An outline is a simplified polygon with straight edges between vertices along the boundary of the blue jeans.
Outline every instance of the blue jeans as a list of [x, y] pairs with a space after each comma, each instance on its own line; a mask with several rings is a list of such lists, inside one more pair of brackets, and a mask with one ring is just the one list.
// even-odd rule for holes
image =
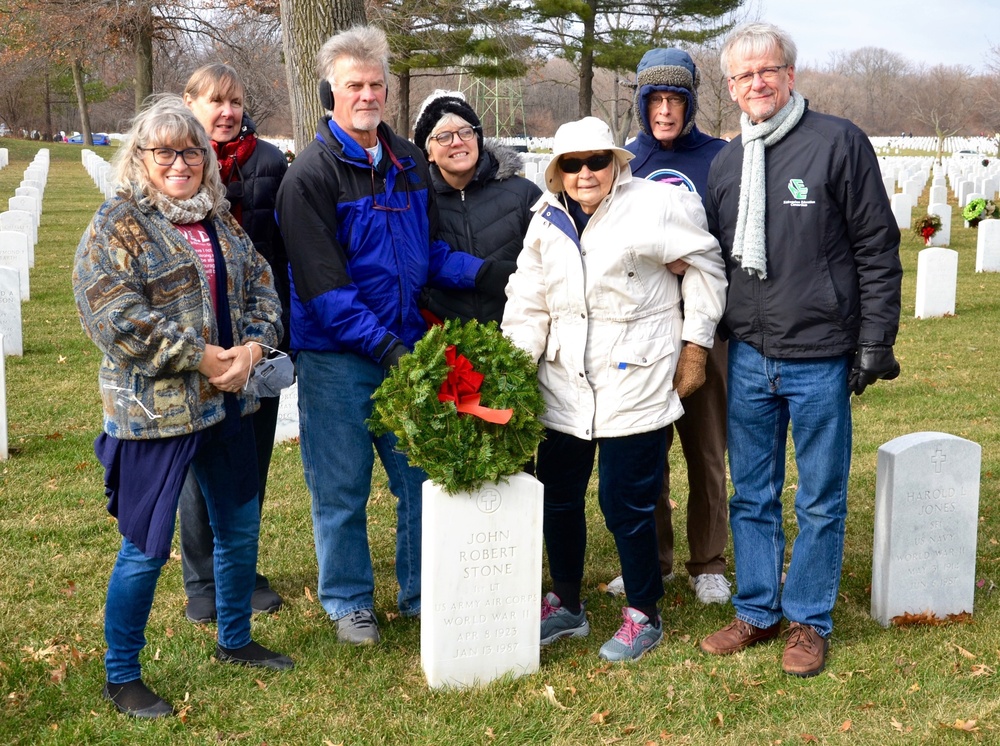
[[613, 535], [619, 555], [627, 601], [632, 607], [652, 607], [665, 593], [659, 569], [654, 512], [662, 484], [666, 447], [666, 427], [648, 433], [587, 441], [548, 428], [539, 446], [536, 473], [544, 488], [543, 530], [551, 577], [559, 582], [580, 583], [583, 577], [586, 542], [585, 496], [596, 452], [598, 456], [599, 500], [607, 528]]
[[[241, 648], [250, 642], [251, 597], [254, 586], [259, 527], [259, 505], [256, 498], [240, 505], [228, 499], [217, 500], [219, 485], [211, 470], [193, 462], [191, 467], [205, 495], [210, 524], [216, 539], [214, 558], [215, 587], [218, 618], [218, 644], [229, 649]], [[109, 582], [105, 614], [105, 635], [108, 646], [105, 662], [107, 680], [115, 685], [141, 678], [139, 654], [146, 643], [144, 633], [161, 569], [167, 560], [147, 557], [124, 536]]]
[[[836, 600], [841, 573], [852, 437], [851, 411], [847, 381], [849, 356], [782, 360], [764, 357], [748, 344], [731, 339], [729, 349], [728, 448], [734, 492], [729, 508], [734, 548], [737, 589], [733, 601], [737, 617], [757, 627], [769, 627], [784, 618], [814, 627], [821, 636], [828, 637], [832, 630], [831, 613]], [[790, 420], [798, 475], [795, 504], [798, 529], [783, 590], [780, 583], [785, 551], [781, 498], [785, 477], [786, 440]]]
[[371, 395], [387, 375], [380, 365], [354, 354], [301, 351], [296, 358], [301, 449], [305, 480], [312, 497], [313, 528], [319, 570], [318, 591], [322, 605], [330, 617], [336, 620], [354, 611], [373, 608], [374, 578], [367, 526], [367, 511], [374, 460], [373, 444], [387, 473], [390, 491], [397, 497], [396, 574], [399, 585], [398, 606], [402, 616], [416, 616], [420, 611], [422, 483], [427, 479], [423, 470], [410, 466], [404, 454], [395, 450], [396, 438], [391, 433], [375, 438], [365, 422], [372, 414]]

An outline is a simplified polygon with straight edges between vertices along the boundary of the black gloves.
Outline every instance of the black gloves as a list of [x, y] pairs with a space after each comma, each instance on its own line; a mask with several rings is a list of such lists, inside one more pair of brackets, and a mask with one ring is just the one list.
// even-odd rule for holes
[[399, 340], [395, 340], [383, 356], [380, 363], [384, 369], [389, 370], [396, 366], [400, 359], [411, 351]]
[[861, 395], [867, 386], [873, 384], [877, 379], [890, 380], [894, 379], [900, 374], [900, 367], [893, 354], [891, 345], [868, 343], [860, 343], [856, 352], [852, 366], [848, 376], [848, 386], [857, 395]]
[[477, 290], [504, 297], [506, 286], [510, 276], [516, 269], [516, 262], [487, 260], [482, 265], [475, 278], [475, 286]]

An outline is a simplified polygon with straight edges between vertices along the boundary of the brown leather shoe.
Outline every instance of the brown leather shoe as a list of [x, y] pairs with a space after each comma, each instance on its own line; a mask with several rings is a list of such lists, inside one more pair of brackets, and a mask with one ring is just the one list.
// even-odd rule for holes
[[727, 655], [735, 653], [755, 644], [773, 639], [779, 636], [781, 629], [781, 621], [767, 628], [759, 628], [737, 618], [721, 630], [703, 639], [700, 644], [701, 649], [707, 653], [715, 655]]
[[788, 674], [805, 678], [817, 675], [824, 669], [825, 659], [829, 644], [829, 640], [820, 636], [812, 626], [791, 622], [787, 634], [787, 640], [783, 656], [783, 670]]

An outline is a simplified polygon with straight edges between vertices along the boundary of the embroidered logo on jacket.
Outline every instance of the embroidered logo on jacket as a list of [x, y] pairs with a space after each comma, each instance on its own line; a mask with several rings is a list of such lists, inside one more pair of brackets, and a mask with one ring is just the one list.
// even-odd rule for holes
[[802, 179], [789, 179], [787, 187], [794, 200], [785, 200], [783, 204], [799, 207], [804, 207], [810, 205], [815, 204], [815, 200], [807, 200], [809, 189]]

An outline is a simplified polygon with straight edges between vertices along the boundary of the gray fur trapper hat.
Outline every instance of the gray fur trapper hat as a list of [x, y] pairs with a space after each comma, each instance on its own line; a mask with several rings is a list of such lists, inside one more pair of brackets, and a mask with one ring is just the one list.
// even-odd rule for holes
[[648, 119], [648, 96], [654, 92], [675, 92], [687, 96], [688, 102], [685, 113], [685, 124], [679, 136], [687, 135], [693, 129], [698, 107], [697, 90], [700, 84], [700, 73], [689, 54], [683, 50], [675, 48], [654, 48], [644, 54], [637, 67], [637, 77], [634, 101], [635, 116], [644, 132], [651, 134]]

